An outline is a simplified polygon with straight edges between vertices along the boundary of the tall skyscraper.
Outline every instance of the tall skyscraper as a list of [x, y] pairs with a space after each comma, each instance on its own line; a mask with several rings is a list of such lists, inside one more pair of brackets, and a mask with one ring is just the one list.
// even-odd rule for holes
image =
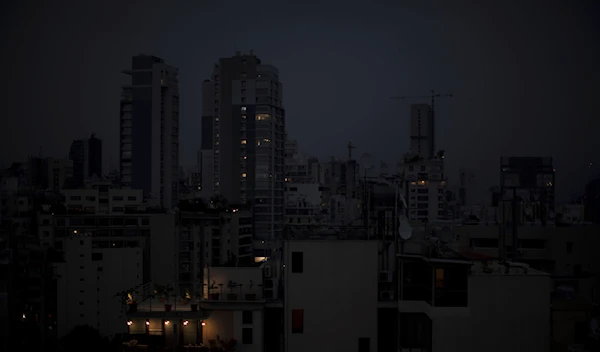
[[411, 107], [410, 130], [410, 146], [411, 152], [417, 154], [425, 159], [429, 159], [434, 157], [435, 149], [434, 120], [430, 105], [426, 104], [413, 104]]
[[69, 159], [73, 161], [73, 185], [79, 187], [83, 186], [86, 179], [92, 178], [94, 176], [102, 176], [102, 141], [93, 135], [88, 139], [73, 140], [70, 148]]
[[203, 147], [209, 149], [209, 141], [215, 158], [212, 166], [214, 194], [221, 194], [231, 203], [249, 203], [253, 206], [255, 223], [255, 238], [262, 239], [277, 238], [281, 236], [283, 228], [284, 148], [285, 114], [282, 99], [282, 85], [279, 79], [279, 72], [275, 67], [263, 64], [253, 53], [243, 54], [239, 53], [229, 58], [221, 58], [214, 68], [212, 80], [204, 81], [202, 127]]
[[143, 190], [150, 203], [168, 209], [176, 207], [178, 200], [179, 148], [179, 102], [178, 69], [166, 64], [163, 59], [153, 56], [139, 55], [132, 58], [132, 69], [122, 71], [132, 76], [132, 84], [123, 86], [122, 92], [120, 120], [121, 124], [120, 134], [121, 138], [120, 159], [121, 181], [124, 186]]

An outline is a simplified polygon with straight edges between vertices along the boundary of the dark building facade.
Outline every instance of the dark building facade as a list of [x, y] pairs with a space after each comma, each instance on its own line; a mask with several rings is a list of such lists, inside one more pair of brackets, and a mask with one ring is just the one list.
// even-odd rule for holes
[[73, 141], [70, 148], [69, 159], [73, 161], [73, 177], [72, 181], [75, 186], [82, 187], [87, 179], [93, 178], [94, 176], [101, 177], [102, 175], [102, 141], [92, 134], [90, 138], [86, 140], [82, 139]]
[[[252, 204], [255, 218], [255, 237], [259, 239], [279, 238], [283, 230], [284, 151], [285, 112], [282, 99], [283, 88], [279, 78], [279, 72], [275, 67], [263, 64], [253, 53], [247, 54], [237, 53], [235, 57], [221, 58], [214, 68], [212, 79], [204, 82], [202, 127], [202, 148], [208, 148], [211, 141], [214, 161], [211, 169], [214, 195], [223, 195], [230, 203]], [[203, 167], [203, 174], [208, 170]]]
[[500, 193], [503, 200], [509, 200], [516, 196], [523, 210], [523, 215], [526, 221], [531, 221], [540, 220], [544, 222], [548, 219], [549, 215], [555, 212], [555, 171], [553, 165], [552, 158], [548, 157], [503, 157], [501, 160], [501, 188]]
[[122, 71], [131, 76], [131, 84], [123, 86], [122, 93], [120, 119], [120, 173], [123, 186], [143, 190], [151, 204], [168, 209], [177, 206], [179, 185], [179, 106], [178, 69], [166, 64], [163, 59], [153, 56], [140, 55], [132, 57], [132, 68]]

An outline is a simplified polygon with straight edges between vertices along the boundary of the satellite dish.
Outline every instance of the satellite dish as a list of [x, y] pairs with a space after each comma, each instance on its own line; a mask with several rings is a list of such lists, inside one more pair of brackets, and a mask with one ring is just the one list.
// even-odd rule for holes
[[406, 240], [410, 239], [412, 236], [412, 228], [409, 223], [407, 218], [403, 215], [400, 215], [400, 224], [398, 230], [398, 234], [401, 239]]
[[367, 153], [364, 153], [361, 157], [359, 161], [359, 164], [364, 168], [368, 170], [370, 170], [374, 165], [374, 158], [371, 154]]
[[446, 243], [452, 242], [454, 238], [454, 235], [452, 229], [448, 226], [443, 226], [439, 235], [439, 237], [438, 237], [441, 242]]

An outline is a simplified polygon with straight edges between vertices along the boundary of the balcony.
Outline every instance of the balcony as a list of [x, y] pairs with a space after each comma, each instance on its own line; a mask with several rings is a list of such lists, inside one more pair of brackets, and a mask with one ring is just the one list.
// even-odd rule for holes
[[[405, 256], [399, 255], [400, 259], [399, 264], [401, 281], [399, 301], [403, 302], [421, 302], [427, 304], [428, 308], [421, 305], [423, 311], [433, 307], [468, 307], [468, 281], [470, 262], [463, 260], [456, 260], [436, 258], [429, 258], [410, 255]], [[407, 303], [405, 309], [412, 310]]]

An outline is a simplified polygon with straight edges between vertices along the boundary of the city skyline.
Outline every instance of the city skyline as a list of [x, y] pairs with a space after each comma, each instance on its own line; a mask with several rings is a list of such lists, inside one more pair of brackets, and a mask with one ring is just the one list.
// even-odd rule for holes
[[303, 352], [309, 350], [365, 352], [418, 351], [425, 352], [600, 351], [600, 261], [591, 249], [600, 247], [600, 140], [595, 98], [600, 82], [599, 2], [594, 0], [421, 1], [357, 4], [336, 0], [324, 3], [147, 1], [141, 2], [41, 2], [9, 0], [2, 18], [6, 94], [1, 95], [5, 118], [0, 137], [0, 350], [95, 351]]
[[[164, 8], [160, 30], [136, 25], [152, 14], [149, 7], [128, 19], [119, 36], [96, 30], [106, 24], [106, 20], [93, 21], [90, 15], [97, 13], [128, 13], [130, 7], [108, 3], [72, 18], [70, 14], [80, 10], [76, 3], [68, 10], [40, 7], [52, 18], [79, 30], [96, 32], [94, 50], [62, 25], [49, 28], [41, 20], [18, 36], [30, 44], [21, 48], [10, 37], [6, 44], [15, 54], [3, 58], [3, 63], [16, 69], [8, 71], [7, 82], [18, 89], [34, 75], [41, 85], [26, 96], [38, 104], [28, 104], [19, 97], [5, 102], [12, 124], [2, 132], [3, 150], [17, 150], [14, 158], [4, 152], [0, 158], [6, 167], [13, 159], [22, 160], [29, 154], [37, 154], [42, 145], [44, 155], [65, 156], [71, 139], [94, 132], [105, 141], [105, 167], [118, 167], [118, 98], [117, 87], [125, 82], [119, 71], [129, 64], [131, 56], [143, 53], [159, 56], [181, 70], [181, 164], [191, 165], [200, 146], [201, 86], [216, 59], [232, 55], [236, 50], [253, 51], [280, 69], [282, 82], [286, 85], [289, 137], [299, 140], [302, 152], [320, 157], [345, 156], [349, 139], [357, 146], [356, 155], [369, 152], [392, 165], [408, 148], [405, 122], [409, 115], [409, 103], [390, 100], [391, 95], [423, 95], [432, 89], [455, 94], [455, 98], [440, 103], [438, 107], [438, 147], [447, 151], [448, 176], [456, 180], [460, 166], [473, 169], [478, 179], [495, 180], [481, 186], [479, 198], [485, 197], [488, 186], [497, 182], [496, 168], [501, 156], [553, 156], [557, 169], [557, 198], [561, 200], [582, 192], [581, 184], [585, 184], [598, 170], [589, 171], [589, 163], [600, 164], [594, 154], [598, 141], [592, 137], [597, 121], [584, 122], [593, 112], [591, 87], [599, 78], [593, 64], [598, 57], [598, 43], [591, 40], [593, 14], [598, 12], [596, 3], [580, 1], [573, 6], [544, 4], [543, 14], [535, 10], [541, 3], [495, 5], [485, 11], [477, 6], [460, 5], [464, 13], [456, 13], [440, 2], [416, 5], [399, 4], [385, 9], [376, 5], [365, 10], [350, 5], [343, 14], [334, 12], [334, 6], [321, 6], [317, 15], [310, 9], [283, 6], [248, 8], [244, 5], [236, 6], [230, 17], [233, 26], [214, 37], [206, 37], [198, 47], [189, 37], [194, 33], [209, 33], [219, 15], [226, 13], [219, 6], [185, 4], [179, 9]], [[268, 8], [280, 14], [274, 22], [244, 27], [234, 20], [248, 13], [257, 13]], [[14, 17], [7, 17], [6, 34], [16, 33], [22, 25], [15, 21], [24, 8], [21, 3], [12, 7]], [[18, 70], [42, 56], [57, 70], [40, 72], [42, 64]], [[293, 11], [309, 21], [303, 23], [304, 31], [297, 32], [291, 15]], [[95, 83], [92, 89], [72, 90], [86, 81]], [[548, 29], [550, 35], [542, 35], [530, 30], [531, 26]], [[213, 14], [199, 21], [185, 17], [202, 13]], [[337, 126], [336, 138], [328, 135], [330, 126]], [[354, 30], [351, 24], [358, 19], [364, 25]], [[448, 43], [461, 42], [459, 52]], [[40, 31], [44, 33], [42, 41], [34, 40]], [[580, 83], [574, 79], [584, 76], [590, 78]], [[537, 130], [535, 145], [529, 138]], [[40, 127], [32, 131], [24, 128], [31, 125]], [[35, 141], [32, 145], [24, 145], [22, 140]], [[422, 25], [423, 31], [408, 30]], [[306, 127], [323, 125], [322, 130]], [[63, 121], [59, 130], [54, 121]], [[69, 93], [56, 96], [52, 91]], [[512, 144], [502, 143], [509, 137]], [[275, 24], [279, 31], [269, 30]]]

